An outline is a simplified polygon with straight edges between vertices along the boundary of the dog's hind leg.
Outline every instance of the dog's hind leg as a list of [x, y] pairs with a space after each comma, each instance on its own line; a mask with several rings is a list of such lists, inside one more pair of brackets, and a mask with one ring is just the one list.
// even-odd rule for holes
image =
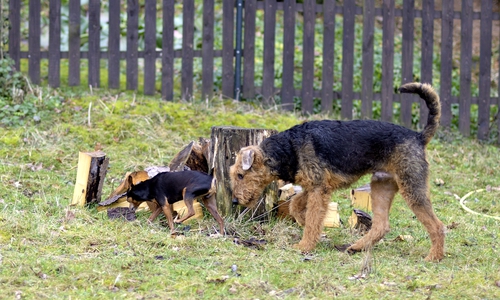
[[408, 186], [401, 189], [401, 193], [404, 198], [411, 209], [415, 214], [417, 218], [425, 227], [431, 239], [431, 248], [429, 253], [425, 259], [427, 261], [438, 261], [444, 258], [444, 250], [445, 228], [443, 224], [435, 214], [428, 194], [427, 182], [426, 180], [424, 186]]
[[211, 215], [214, 217], [220, 228], [220, 234], [224, 235], [224, 222], [222, 218], [219, 214], [217, 209], [216, 200], [215, 194], [211, 194], [210, 196], [209, 194], [209, 198], [204, 198], [207, 196], [202, 196], [202, 201], [204, 205]]
[[311, 191], [307, 191], [307, 200], [301, 199], [300, 203], [307, 202], [305, 216], [305, 225], [302, 240], [297, 244], [293, 246], [293, 247], [306, 252], [313, 250], [320, 239], [320, 235], [324, 226], [324, 218], [325, 218], [330, 200], [330, 192], [321, 187], [322, 188], [315, 188]]
[[372, 206], [373, 216], [373, 223], [370, 231], [346, 250], [349, 252], [353, 252], [370, 250], [374, 244], [381, 240], [390, 230], [389, 219], [389, 213], [394, 197], [398, 190], [398, 187], [396, 182], [392, 176], [386, 173], [377, 172], [372, 176], [370, 185], [371, 189]]
[[193, 205], [194, 198], [192, 194], [188, 192], [186, 192], [186, 188], [184, 188], [183, 191], [183, 196], [184, 202], [187, 208], [187, 211], [181, 219], [176, 218], [174, 221], [176, 223], [181, 223], [191, 217], [194, 216], [195, 213]]
[[307, 203], [307, 193], [306, 191], [302, 191], [292, 197], [289, 207], [289, 211], [291, 216], [295, 218], [295, 219], [299, 225], [304, 226], [307, 208], [306, 209]]

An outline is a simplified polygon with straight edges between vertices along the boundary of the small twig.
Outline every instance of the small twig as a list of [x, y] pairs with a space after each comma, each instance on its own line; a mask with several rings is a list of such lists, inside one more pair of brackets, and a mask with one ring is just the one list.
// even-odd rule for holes
[[92, 102], [90, 102], [88, 110], [88, 127], [91, 127], [91, 112]]

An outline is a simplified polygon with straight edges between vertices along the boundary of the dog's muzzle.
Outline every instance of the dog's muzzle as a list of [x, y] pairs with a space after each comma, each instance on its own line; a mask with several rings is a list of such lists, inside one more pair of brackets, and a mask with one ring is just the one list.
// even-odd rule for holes
[[238, 199], [237, 198], [233, 198], [232, 200], [232, 204], [234, 205], [238, 205], [239, 203]]

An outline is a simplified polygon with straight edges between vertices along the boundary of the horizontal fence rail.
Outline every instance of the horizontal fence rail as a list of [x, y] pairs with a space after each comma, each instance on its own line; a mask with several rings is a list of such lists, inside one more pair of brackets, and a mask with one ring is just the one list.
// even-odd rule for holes
[[[438, 10], [434, 0], [403, 0], [402, 5], [396, 7], [395, 0], [331, 1], [303, 0], [301, 4], [293, 0], [248, 0], [242, 1], [224, 0], [220, 3], [213, 0], [126, 0], [90, 0], [84, 8], [80, 0], [69, 0], [62, 6], [62, 0], [50, 0], [48, 4], [48, 47], [42, 49], [40, 42], [43, 32], [41, 14], [45, 4], [39, 0], [9, 1], [9, 30], [8, 53], [19, 71], [22, 59], [27, 60], [29, 78], [36, 84], [41, 83], [41, 60], [48, 60], [47, 81], [50, 86], [57, 87], [61, 84], [61, 60], [67, 60], [68, 70], [67, 81], [70, 86], [81, 85], [82, 62], [87, 61], [87, 83], [93, 87], [100, 87], [103, 68], [106, 73], [108, 88], [120, 89], [120, 75], [124, 73], [126, 90], [137, 90], [141, 79], [144, 94], [152, 95], [161, 90], [162, 99], [173, 100], [176, 93], [184, 100], [200, 94], [203, 99], [211, 98], [217, 93], [230, 98], [241, 95], [245, 99], [260, 98], [265, 105], [279, 104], [284, 110], [292, 110], [299, 106], [303, 113], [328, 112], [338, 108], [343, 119], [374, 118], [374, 105], [379, 102], [380, 110], [378, 116], [385, 121], [393, 121], [396, 102], [402, 124], [409, 127], [414, 126], [415, 106], [419, 106], [418, 124], [425, 124], [428, 111], [417, 96], [395, 93], [398, 85], [415, 80], [431, 83], [438, 87], [442, 103], [441, 125], [449, 127], [455, 119], [460, 130], [466, 136], [471, 135], [471, 125], [476, 127], [478, 139], [487, 139], [500, 129], [498, 114], [500, 87], [498, 81], [500, 13], [496, 12], [493, 0], [462, 0], [459, 6], [454, 6], [454, 1], [444, 1]], [[242, 66], [240, 71], [239, 58], [235, 59], [236, 4], [243, 1]], [[62, 10], [67, 11], [67, 46], [62, 46]], [[27, 37], [21, 30], [25, 24], [20, 13], [28, 6]], [[107, 25], [107, 41], [103, 44], [102, 28]], [[201, 58], [201, 69], [194, 70], [196, 58]], [[195, 45], [195, 34], [201, 34], [201, 45]], [[454, 80], [458, 82], [459, 92], [453, 92]], [[201, 78], [201, 85], [196, 85], [193, 78]], [[122, 21], [120, 13], [126, 14], [126, 23]], [[83, 31], [82, 17], [88, 20]], [[182, 18], [181, 29], [175, 18]], [[106, 24], [102, 24], [103, 14], [107, 16]], [[380, 57], [381, 65], [376, 64], [375, 57]], [[180, 84], [175, 84], [175, 78], [180, 78]], [[355, 110], [356, 100], [361, 103]], [[361, 57], [362, 64], [355, 65]], [[358, 108], [359, 115], [352, 114]], [[201, 19], [201, 27], [196, 22]], [[377, 31], [381, 38], [377, 41]]]

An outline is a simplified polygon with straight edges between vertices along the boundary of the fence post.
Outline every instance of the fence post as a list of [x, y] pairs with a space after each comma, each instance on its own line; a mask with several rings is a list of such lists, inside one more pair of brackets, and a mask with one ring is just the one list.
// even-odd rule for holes
[[234, 91], [234, 99], [239, 100], [241, 92], [241, 59], [242, 55], [241, 51], [242, 51], [241, 47], [242, 41], [242, 20], [243, 0], [237, 0], [237, 4], [236, 27], [236, 37], [235, 68]]

